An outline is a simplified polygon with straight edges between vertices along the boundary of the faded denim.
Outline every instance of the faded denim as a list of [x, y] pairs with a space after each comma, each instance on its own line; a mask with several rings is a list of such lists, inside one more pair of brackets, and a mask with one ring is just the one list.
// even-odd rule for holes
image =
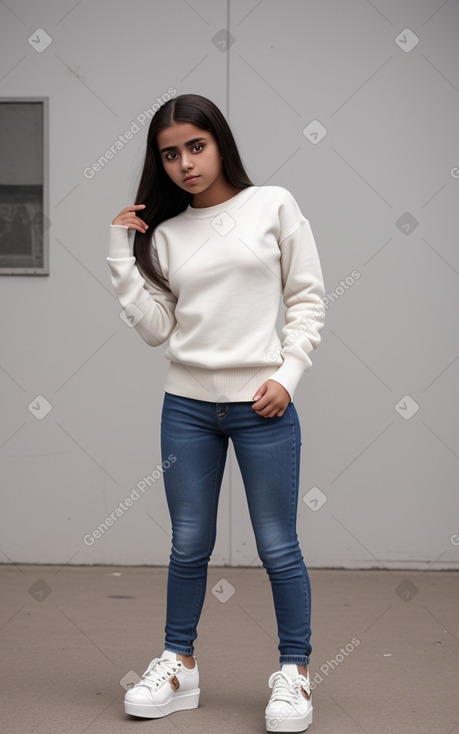
[[280, 663], [308, 664], [311, 651], [310, 639], [311, 602], [310, 581], [298, 541], [296, 526], [299, 486], [301, 431], [296, 409], [291, 401], [281, 417], [265, 418], [254, 412], [251, 402], [214, 403], [175, 395], [165, 392], [161, 415], [161, 449], [163, 461], [172, 454], [177, 458], [164, 473], [163, 477], [172, 527], [172, 545], [168, 574], [165, 648], [186, 655], [193, 654], [198, 624], [206, 592], [208, 563], [215, 543], [218, 501], [230, 437], [240, 469], [259, 557], [270, 578], [278, 629]]

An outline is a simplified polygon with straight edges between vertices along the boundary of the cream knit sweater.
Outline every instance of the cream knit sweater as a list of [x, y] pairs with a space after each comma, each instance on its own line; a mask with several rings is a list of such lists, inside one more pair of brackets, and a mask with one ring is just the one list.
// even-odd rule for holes
[[[219, 205], [206, 208], [189, 207], [178, 215], [160, 224], [152, 235], [152, 256], [169, 284], [169, 291], [160, 290], [142, 277], [133, 254], [134, 230], [118, 225], [110, 225], [109, 255], [107, 259], [115, 292], [123, 310], [123, 317], [149, 345], [156, 346], [168, 341], [164, 355], [170, 362], [164, 386], [165, 392], [211, 402], [251, 401], [258, 387], [269, 378], [285, 386], [292, 399], [302, 373], [312, 365], [308, 354], [319, 345], [325, 314], [323, 299], [325, 292], [320, 263], [311, 227], [288, 190], [278, 186], [251, 186]], [[282, 297], [286, 310], [281, 340], [275, 328]]]

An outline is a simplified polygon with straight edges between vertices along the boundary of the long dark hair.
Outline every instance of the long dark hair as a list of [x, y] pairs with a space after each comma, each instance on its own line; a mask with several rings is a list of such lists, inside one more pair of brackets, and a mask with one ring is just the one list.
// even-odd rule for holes
[[172, 181], [165, 171], [158, 149], [156, 138], [158, 132], [176, 122], [189, 122], [201, 129], [209, 131], [214, 135], [223, 159], [223, 173], [232, 186], [243, 189], [253, 185], [244, 168], [231, 129], [218, 107], [210, 100], [203, 96], [192, 94], [183, 94], [164, 103], [154, 115], [149, 126], [144, 164], [134, 204], [146, 204], [145, 208], [139, 211], [139, 216], [150, 226], [145, 234], [135, 231], [134, 246], [134, 255], [141, 272], [154, 284], [163, 289], [168, 289], [168, 283], [156, 269], [151, 256], [151, 234], [159, 224], [185, 210], [192, 200], [192, 194], [183, 190]]

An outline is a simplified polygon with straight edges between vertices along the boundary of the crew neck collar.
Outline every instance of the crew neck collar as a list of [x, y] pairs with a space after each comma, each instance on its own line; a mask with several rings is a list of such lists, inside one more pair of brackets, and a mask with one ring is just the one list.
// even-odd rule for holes
[[253, 194], [258, 187], [254, 186], [250, 186], [242, 190], [232, 197], [221, 203], [213, 206], [197, 208], [193, 207], [189, 204], [187, 208], [182, 212], [182, 216], [202, 219], [216, 216], [222, 212], [233, 208], [240, 205]]

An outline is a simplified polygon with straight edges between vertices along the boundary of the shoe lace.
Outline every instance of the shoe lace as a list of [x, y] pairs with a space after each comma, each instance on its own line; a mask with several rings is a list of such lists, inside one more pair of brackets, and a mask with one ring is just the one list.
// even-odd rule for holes
[[304, 676], [300, 674], [293, 680], [287, 675], [281, 671], [272, 674], [269, 680], [269, 686], [273, 691], [271, 697], [271, 701], [283, 701], [293, 705], [303, 698], [310, 699], [310, 687], [309, 680]]
[[174, 662], [157, 658], [156, 658], [150, 662], [147, 669], [142, 675], [141, 679], [137, 685], [142, 685], [152, 690], [156, 690], [167, 682], [170, 678], [178, 673], [182, 665], [180, 661]]

